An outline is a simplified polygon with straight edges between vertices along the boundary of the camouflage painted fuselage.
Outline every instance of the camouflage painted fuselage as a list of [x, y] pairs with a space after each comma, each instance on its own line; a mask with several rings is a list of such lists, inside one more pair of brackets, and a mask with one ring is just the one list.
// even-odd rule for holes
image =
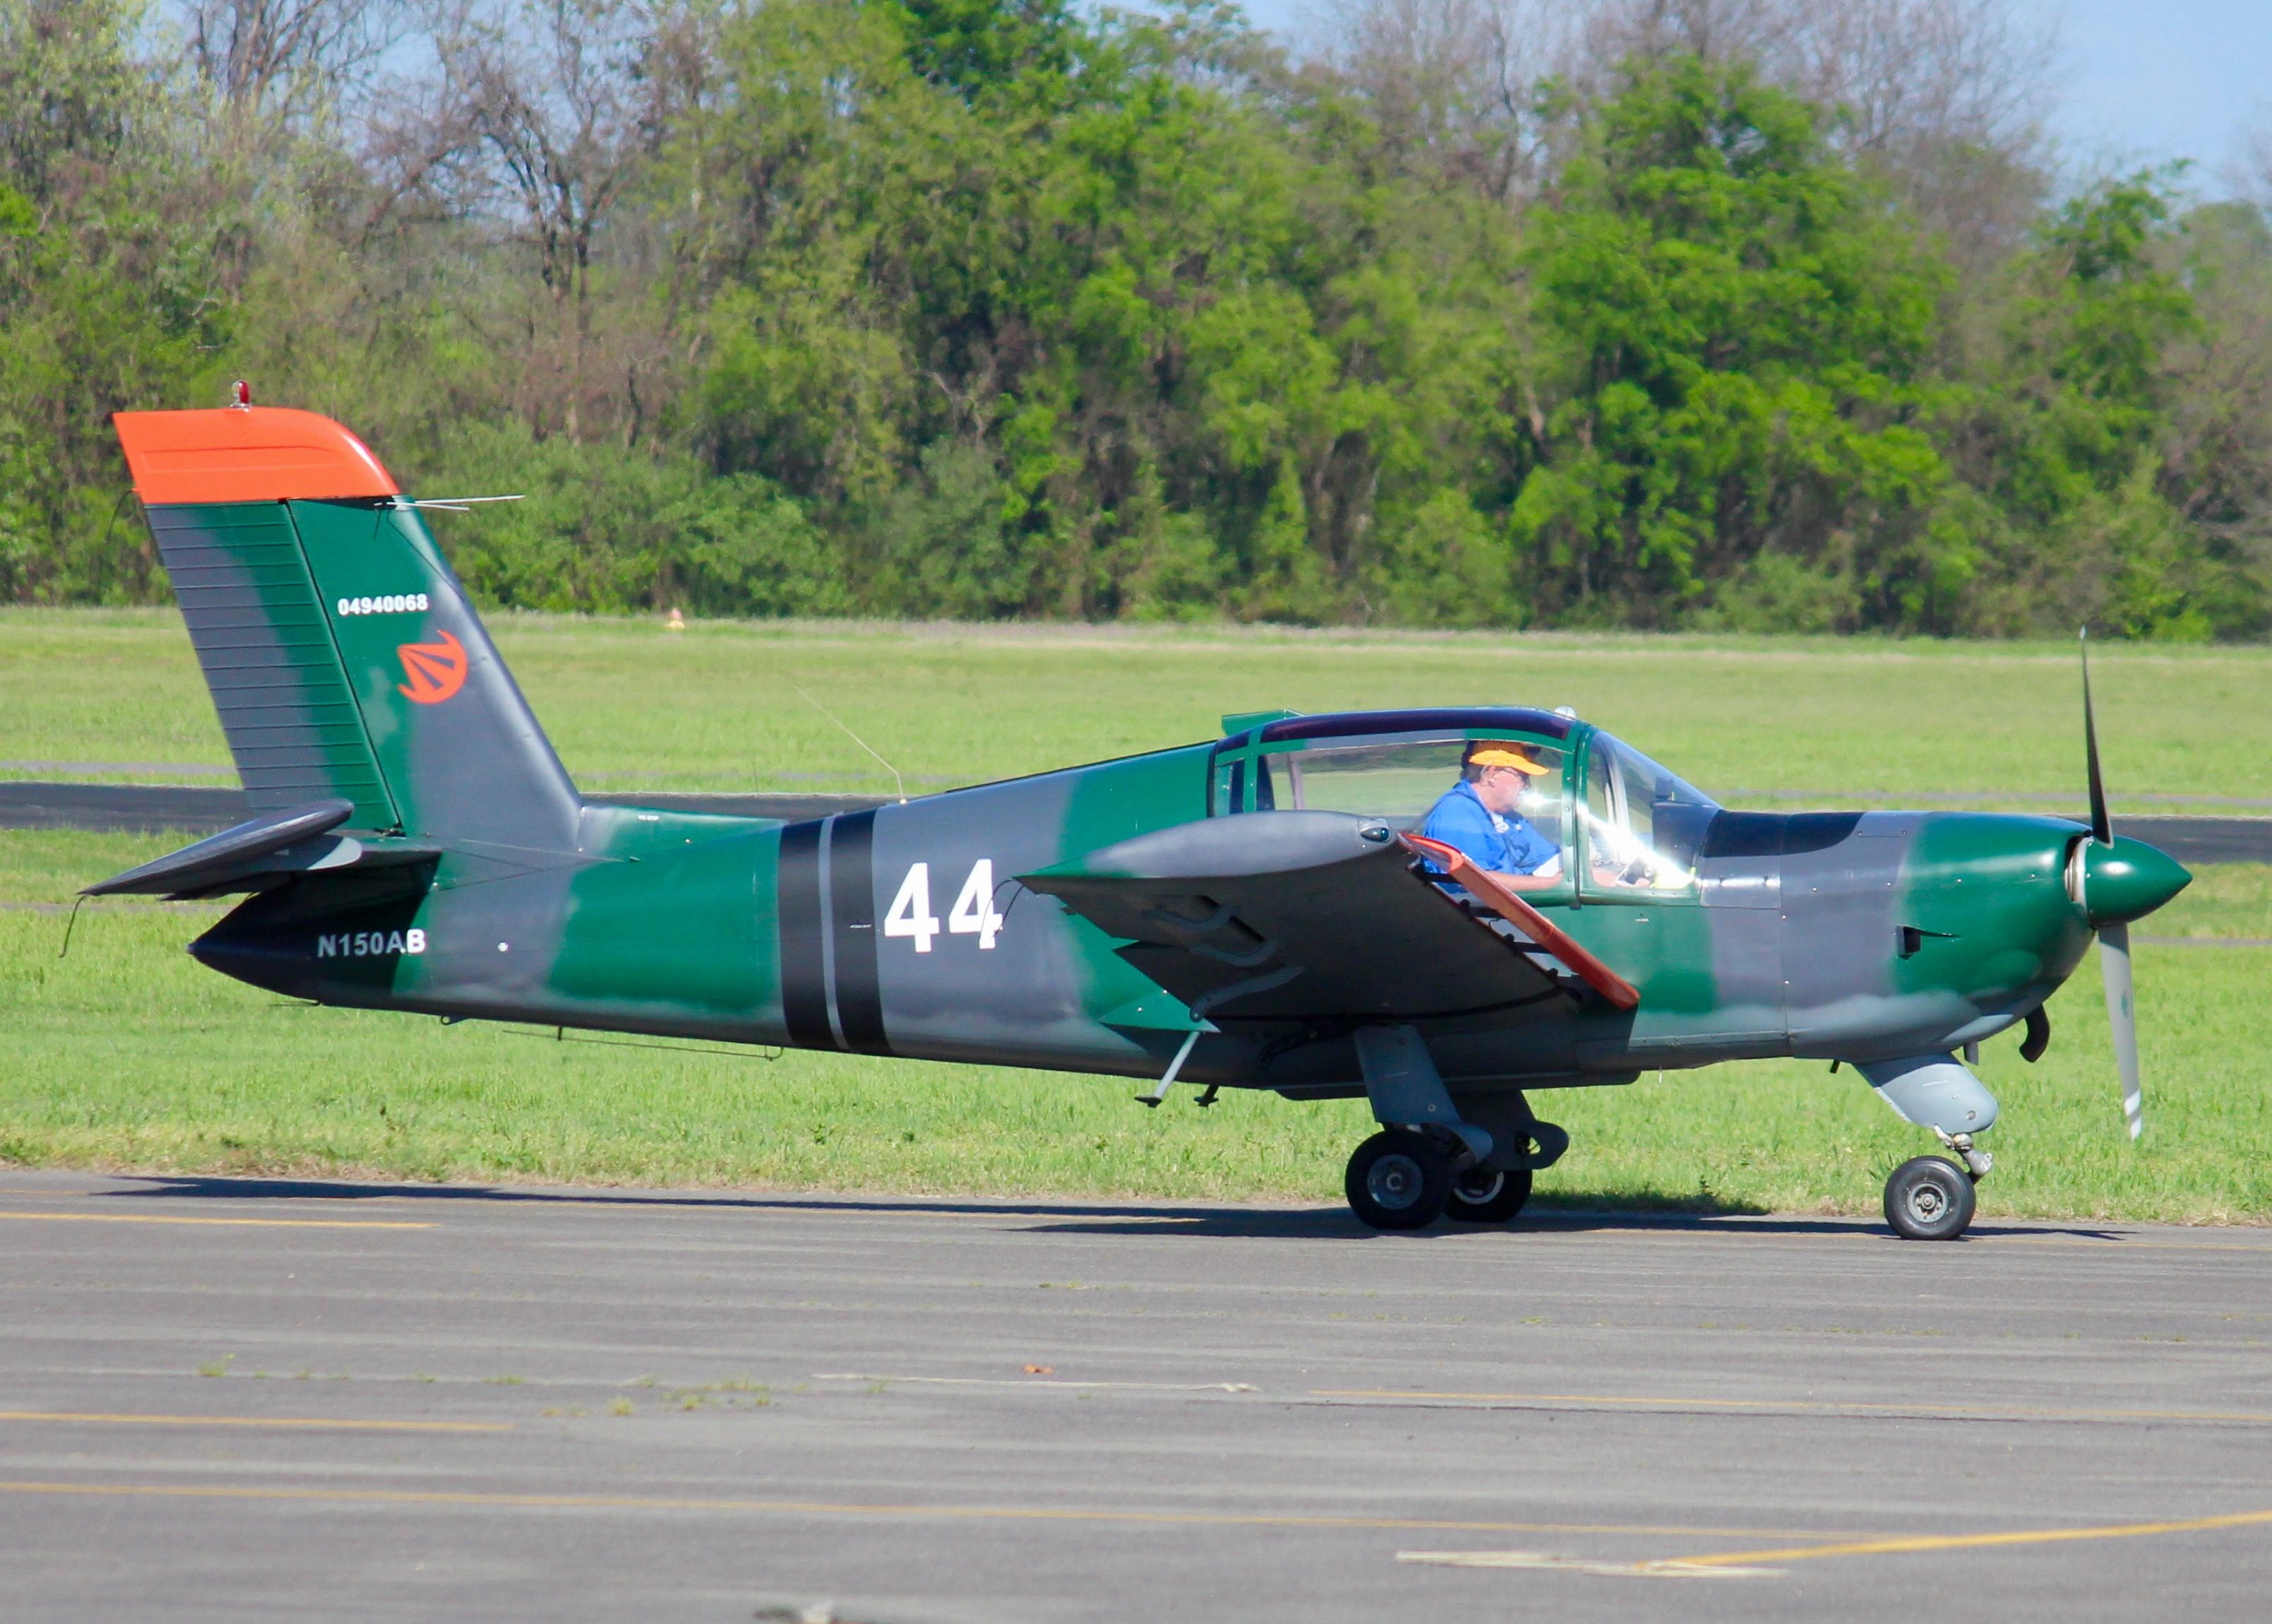
[[[1207, 817], [1212, 747], [1204, 744], [792, 825], [609, 805], [581, 808], [572, 852], [443, 852], [430, 869], [304, 879], [248, 902], [194, 946], [203, 962], [244, 980], [320, 1002], [741, 1042], [1132, 1075], [1156, 1075], [1194, 1024], [1186, 1008], [1118, 955], [1121, 942], [1013, 879], [1135, 835]], [[1542, 909], [1641, 992], [1634, 1012], [1574, 999], [1551, 1012], [1449, 1017], [1424, 1027], [1446, 1080], [1550, 1086], [1627, 1081], [1640, 1070], [1785, 1054], [1857, 1059], [1947, 1050], [2012, 1026], [2074, 969], [2091, 935], [2062, 878], [2077, 827], [2054, 819], [1948, 813], [1720, 814], [1706, 826], [1693, 895], [1633, 900], [1541, 895]], [[1362, 1090], [1348, 1033], [1242, 1024], [1225, 1014], [1198, 1044], [1181, 1074], [1192, 1081], [1315, 1094]], [[999, 926], [887, 936], [887, 915], [918, 864], [928, 872], [933, 919], [983, 863]], [[404, 940], [415, 930], [422, 952], [352, 950]]]
[[[204, 962], [257, 984], [330, 1004], [1082, 1072], [1156, 1075], [1193, 1024], [1186, 1010], [1117, 954], [1114, 938], [1010, 880], [993, 948], [943, 928], [929, 947], [880, 932], [893, 894], [916, 862], [958, 883], [982, 860], [1009, 878], [1203, 812], [1207, 747], [1192, 747], [793, 826], [596, 805], [583, 814], [579, 855], [554, 867], [498, 875], [492, 862], [442, 857], [426, 886], [356, 901], [360, 881], [313, 875], [244, 904], [195, 945]], [[1698, 899], [1558, 906], [1551, 917], [1640, 989], [1640, 1007], [1627, 1014], [1595, 1002], [1519, 1020], [1473, 1014], [1424, 1027], [1445, 1077], [1536, 1086], [1626, 1081], [1640, 1070], [1788, 1054], [1865, 1059], [1948, 1049], [2009, 1028], [2071, 974], [2091, 934], [2059, 880], [2074, 828], [2053, 820], [1916, 812], [1799, 819], [1723, 812], [1738, 853], [1704, 858]], [[1247, 1030], [1224, 1017], [1183, 1067], [1188, 1080], [1304, 1092], [1362, 1090], [1349, 1035]], [[422, 952], [352, 952], [352, 944], [398, 941], [422, 931]], [[1932, 934], [1902, 957], [1903, 925]]]
[[257, 891], [191, 947], [204, 963], [258, 985], [330, 1004], [561, 1026], [1129, 1075], [1156, 1075], [1196, 1029], [1184, 1078], [1309, 1096], [1362, 1091], [1351, 1020], [1252, 1018], [1233, 999], [1204, 1017], [1142, 970], [1129, 944], [1023, 881], [1142, 836], [1225, 817], [1267, 832], [1277, 813], [1256, 789], [1264, 753], [1388, 736], [1521, 740], [1562, 761], [1563, 840], [1575, 879], [1531, 900], [1641, 995], [1630, 1012], [1584, 994], [1428, 1012], [1416, 1021], [1446, 1081], [1459, 1086], [1575, 1086], [1727, 1059], [1796, 1055], [1864, 1060], [1947, 1051], [2013, 1025], [2073, 971], [2091, 937], [2069, 866], [2081, 828], [2052, 819], [1938, 813], [1763, 814], [1685, 807], [1680, 887], [1638, 892], [1590, 884], [1584, 819], [1596, 730], [1562, 715], [1514, 708], [1267, 719], [1217, 740], [797, 823], [586, 804], [570, 782], [421, 520], [401, 498], [152, 505], [149, 516], [255, 807], [340, 807], [337, 845], [295, 846], [265, 872], [207, 888]]

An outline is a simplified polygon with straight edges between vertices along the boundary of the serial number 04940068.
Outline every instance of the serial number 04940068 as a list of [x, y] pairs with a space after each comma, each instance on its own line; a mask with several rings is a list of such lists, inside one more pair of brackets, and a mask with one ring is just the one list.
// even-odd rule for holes
[[422, 612], [430, 608], [428, 594], [421, 593], [374, 596], [342, 597], [337, 600], [337, 613], [342, 617], [366, 615]]

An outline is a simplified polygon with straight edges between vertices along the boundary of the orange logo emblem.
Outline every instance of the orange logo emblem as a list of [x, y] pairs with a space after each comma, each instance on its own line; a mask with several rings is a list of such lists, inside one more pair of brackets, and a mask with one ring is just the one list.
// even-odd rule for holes
[[400, 645], [397, 651], [408, 680], [398, 688], [415, 703], [430, 705], [443, 703], [460, 692], [468, 669], [468, 655], [460, 642], [447, 630], [442, 630], [436, 642]]

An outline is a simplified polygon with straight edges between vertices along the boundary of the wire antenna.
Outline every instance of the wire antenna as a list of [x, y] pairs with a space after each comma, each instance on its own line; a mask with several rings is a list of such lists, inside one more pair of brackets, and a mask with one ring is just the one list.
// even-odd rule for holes
[[907, 802], [903, 782], [898, 769], [818, 700], [801, 685], [792, 684], [795, 690], [826, 718], [832, 722], [866, 752], [878, 762], [893, 777], [899, 802], [903, 805]]
[[519, 494], [419, 498], [397, 498], [397, 505], [420, 510], [433, 509], [444, 511], [467, 512], [475, 505], [517, 502], [527, 498], [526, 493]]

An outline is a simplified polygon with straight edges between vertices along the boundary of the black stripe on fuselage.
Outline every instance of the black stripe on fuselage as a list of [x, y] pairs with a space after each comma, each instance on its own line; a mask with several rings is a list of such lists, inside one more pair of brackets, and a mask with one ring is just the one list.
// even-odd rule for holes
[[837, 1017], [846, 1046], [856, 1052], [889, 1054], [880, 988], [874, 900], [873, 841], [876, 812], [872, 809], [836, 817], [829, 842], [829, 878]]
[[820, 851], [823, 821], [792, 824], [782, 830], [777, 878], [777, 910], [780, 939], [779, 964], [784, 1022], [789, 1043], [799, 1047], [826, 1049], [840, 1048], [829, 1022], [824, 954]]

